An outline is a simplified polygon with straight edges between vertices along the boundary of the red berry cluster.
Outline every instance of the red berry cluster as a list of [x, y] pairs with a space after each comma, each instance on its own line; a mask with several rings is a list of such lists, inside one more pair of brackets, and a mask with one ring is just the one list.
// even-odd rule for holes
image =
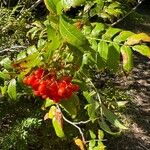
[[34, 71], [28, 76], [27, 76], [23, 79], [23, 83], [24, 83], [29, 86], [31, 86], [35, 95], [38, 96], [42, 97], [44, 99], [49, 98], [55, 101], [55, 102], [59, 102], [63, 99], [67, 99], [67, 98], [71, 97], [72, 93], [77, 91], [79, 90], [79, 86], [75, 84], [72, 84], [71, 81], [72, 80], [71, 77], [67, 76], [63, 76], [62, 78], [58, 80], [56, 77], [56, 73], [54, 72], [48, 72], [41, 68], [38, 68], [38, 69]]

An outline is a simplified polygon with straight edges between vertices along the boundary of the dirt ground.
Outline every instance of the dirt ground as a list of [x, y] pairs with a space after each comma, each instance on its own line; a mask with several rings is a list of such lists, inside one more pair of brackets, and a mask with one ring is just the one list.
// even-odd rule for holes
[[[130, 91], [132, 99], [131, 98], [131, 102], [127, 107], [126, 116], [131, 122], [130, 128], [129, 132], [125, 133], [120, 137], [113, 138], [108, 141], [110, 141], [108, 145], [108, 150], [150, 150], [150, 59], [140, 55], [136, 53], [135, 55], [134, 64], [134, 68], [131, 74], [127, 77], [126, 77], [115, 79], [115, 83], [118, 83], [122, 89], [122, 87], [127, 90]], [[131, 29], [135, 32], [145, 32], [150, 35], [150, 2], [149, 0], [145, 0], [140, 6], [137, 10], [137, 12], [144, 16], [147, 20], [144, 22], [134, 22], [131, 20], [129, 20], [128, 25], [125, 25], [123, 21], [120, 25], [120, 27], [127, 29]], [[126, 20], [130, 19], [130, 15]]]
[[143, 56], [136, 54], [136, 58], [134, 60], [134, 66], [135, 66], [131, 75], [127, 77], [124, 77], [120, 80], [119, 78], [115, 80], [117, 86], [117, 81], [120, 85], [120, 87], [122, 87], [130, 92], [132, 98], [130, 103], [127, 107], [126, 116], [131, 122], [128, 133], [125, 133], [120, 137], [109, 139], [108, 150], [149, 150], [150, 148], [150, 59], [146, 58]]

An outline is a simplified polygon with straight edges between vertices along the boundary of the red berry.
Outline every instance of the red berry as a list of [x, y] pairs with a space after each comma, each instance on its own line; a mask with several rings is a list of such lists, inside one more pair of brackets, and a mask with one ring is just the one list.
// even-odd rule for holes
[[64, 96], [64, 98], [70, 98], [72, 95], [72, 90], [68, 89], [66, 89]]
[[27, 85], [31, 85], [35, 80], [36, 79], [34, 75], [30, 75], [32, 76], [28, 76], [27, 81], [26, 80]]
[[44, 69], [40, 68], [38, 68], [34, 73], [35, 77], [39, 79], [43, 77], [44, 73]]
[[40, 84], [38, 88], [38, 92], [39, 91], [41, 95], [45, 95], [47, 90], [45, 81], [44, 83]]
[[48, 96], [46, 95], [42, 95], [43, 100], [44, 99], [47, 99]]
[[58, 94], [59, 96], [63, 96], [65, 92], [65, 88], [63, 87], [62, 87], [58, 89]]
[[73, 85], [72, 86], [72, 90], [74, 91], [78, 91], [79, 90], [79, 86], [75, 84]]
[[38, 90], [38, 88], [40, 84], [40, 80], [39, 79], [35, 79], [32, 83], [31, 85], [34, 90]]
[[33, 91], [36, 96], [41, 96], [40, 92], [38, 91], [34, 91], [36, 90]]

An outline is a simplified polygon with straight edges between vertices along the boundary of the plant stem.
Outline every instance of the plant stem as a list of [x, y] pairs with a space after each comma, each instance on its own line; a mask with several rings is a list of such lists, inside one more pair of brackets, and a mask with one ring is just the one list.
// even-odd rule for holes
[[126, 15], [119, 19], [115, 22], [110, 25], [113, 26], [119, 23], [120, 22], [133, 12], [137, 9], [137, 7], [145, 0], [138, 0], [138, 4], [132, 9], [131, 8], [131, 12], [130, 10]]
[[[78, 129], [79, 132], [82, 138], [83, 143], [86, 143], [85, 139], [84, 134], [80, 127], [75, 124], [77, 123], [72, 122], [69, 120], [62, 114], [62, 116], [65, 121], [73, 126]], [[58, 104], [57, 107], [60, 111], [61, 113], [61, 110]]]

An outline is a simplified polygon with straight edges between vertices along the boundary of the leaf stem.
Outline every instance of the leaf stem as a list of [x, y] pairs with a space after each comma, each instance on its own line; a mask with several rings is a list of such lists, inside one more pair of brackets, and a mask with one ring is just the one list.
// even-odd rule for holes
[[[79, 124], [80, 123], [76, 123], [72, 122], [69, 120], [62, 114], [62, 116], [65, 121], [73, 126], [78, 129], [79, 132], [82, 138], [83, 143], [86, 143], [85, 139], [84, 134], [80, 127], [75, 124]], [[57, 103], [57, 107], [61, 112], [61, 110], [58, 104]], [[80, 124], [82, 122], [83, 123], [81, 120]], [[86, 122], [87, 124], [89, 121]], [[85, 123], [85, 122], [84, 122], [84, 123]]]

